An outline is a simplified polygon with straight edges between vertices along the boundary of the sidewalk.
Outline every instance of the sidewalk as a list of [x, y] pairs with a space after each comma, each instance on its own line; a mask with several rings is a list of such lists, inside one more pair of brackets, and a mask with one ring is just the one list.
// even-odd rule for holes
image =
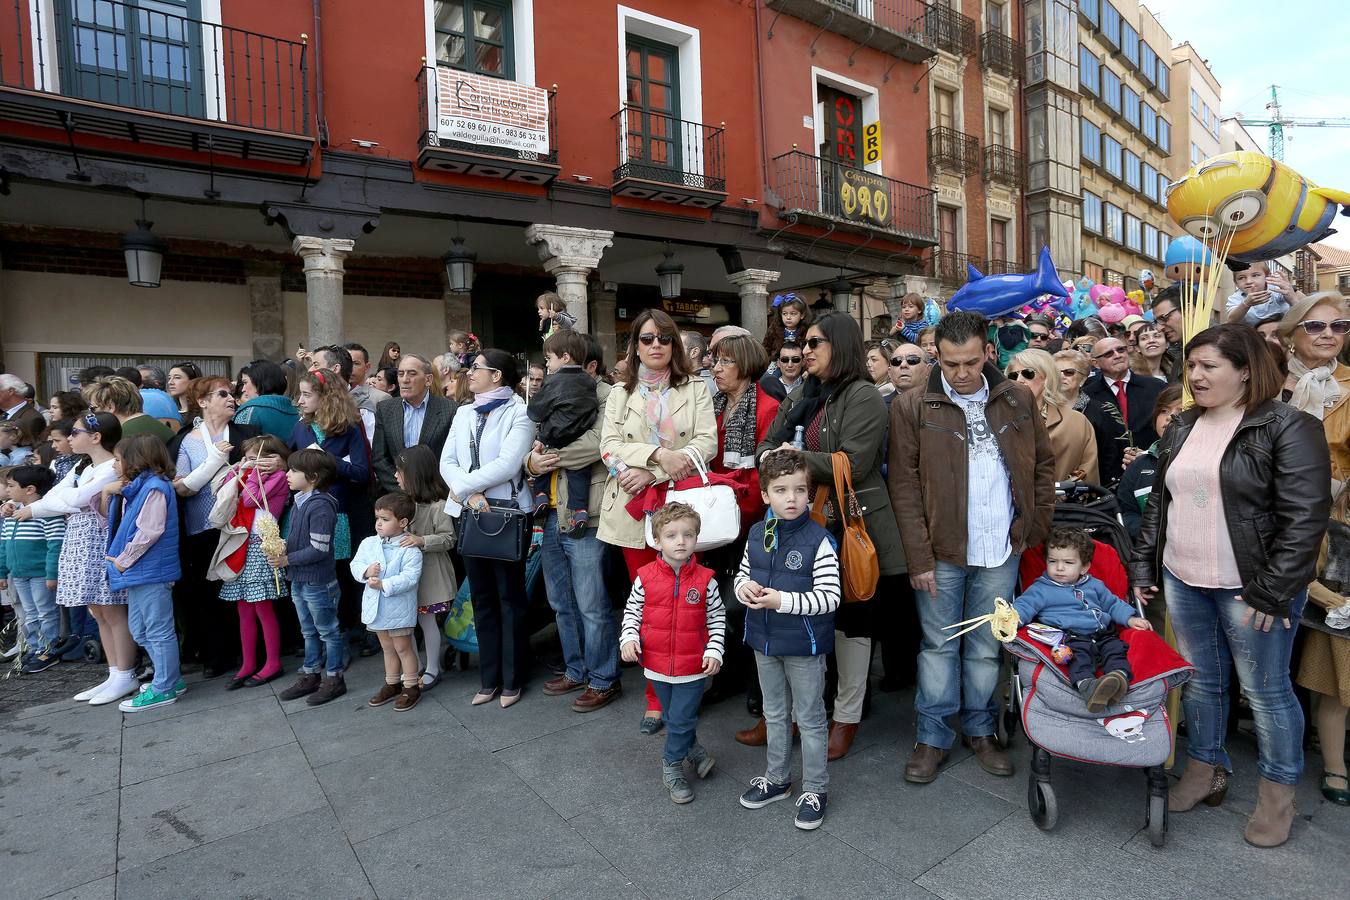
[[1232, 741], [1237, 774], [1225, 806], [1174, 816], [1167, 848], [1155, 851], [1142, 831], [1146, 794], [1140, 773], [1055, 763], [1061, 825], [1050, 835], [1036, 829], [1025, 810], [1027, 742], [1014, 745], [1019, 774], [1009, 780], [990, 777], [961, 749], [931, 786], [907, 785], [899, 776], [912, 739], [912, 695], [879, 693], [849, 757], [832, 764], [828, 819], [816, 833], [795, 830], [789, 803], [747, 812], [735, 800], [750, 778], [763, 772], [763, 751], [734, 744], [731, 733], [750, 722], [741, 703], [727, 701], [706, 710], [699, 733], [718, 765], [687, 807], [670, 804], [660, 783], [660, 737], [640, 737], [641, 679], [628, 669], [623, 700], [594, 714], [577, 715], [566, 698], [544, 698], [537, 681], [513, 709], [469, 706], [477, 673], [452, 673], [409, 713], [364, 706], [382, 678], [378, 659], [356, 661], [346, 697], [321, 708], [276, 700], [289, 677], [262, 688], [225, 692], [225, 678], [195, 683], [176, 705], [132, 716], [62, 700], [0, 717], [0, 842], [5, 896], [26, 898], [439, 897], [773, 897], [1028, 898], [1327, 897], [1345, 883], [1344, 850], [1350, 840], [1350, 810], [1324, 803], [1317, 789], [1321, 760], [1310, 756], [1292, 842], [1271, 852], [1245, 846], [1240, 834], [1255, 801], [1254, 743], [1246, 734]]

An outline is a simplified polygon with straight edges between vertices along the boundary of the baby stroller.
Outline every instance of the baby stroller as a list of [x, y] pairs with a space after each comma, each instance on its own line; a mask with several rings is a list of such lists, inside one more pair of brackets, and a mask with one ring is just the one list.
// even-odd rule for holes
[[[1153, 631], [1122, 630], [1133, 675], [1124, 700], [1098, 715], [1090, 713], [1068, 677], [1067, 669], [1052, 658], [1052, 647], [1034, 630], [1023, 626], [1006, 648], [1016, 661], [1009, 692], [1011, 718], [1018, 721], [1033, 747], [1028, 784], [1029, 814], [1038, 827], [1048, 832], [1057, 825], [1058, 808], [1051, 778], [1052, 757], [1096, 764], [1145, 769], [1147, 787], [1145, 822], [1151, 843], [1158, 848], [1164, 845], [1168, 824], [1166, 763], [1173, 749], [1166, 703], [1168, 692], [1189, 680], [1194, 668]], [[1096, 542], [1091, 572], [1119, 597], [1128, 597], [1128, 581], [1123, 564], [1129, 551], [1127, 535], [1116, 513], [1115, 498], [1098, 486], [1070, 482], [1066, 495], [1082, 502], [1062, 501], [1055, 508], [1054, 525], [1085, 528]], [[1024, 554], [1020, 572], [1023, 583], [1028, 584], [1045, 571], [1043, 547]]]

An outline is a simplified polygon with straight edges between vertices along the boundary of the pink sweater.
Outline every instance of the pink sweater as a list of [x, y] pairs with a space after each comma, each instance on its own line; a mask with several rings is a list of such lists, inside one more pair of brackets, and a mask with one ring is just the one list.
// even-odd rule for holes
[[1221, 460], [1242, 419], [1243, 410], [1227, 408], [1206, 410], [1197, 420], [1187, 440], [1168, 468], [1165, 481], [1170, 497], [1163, 563], [1174, 576], [1192, 587], [1223, 589], [1241, 589], [1242, 583], [1226, 521], [1220, 482]]

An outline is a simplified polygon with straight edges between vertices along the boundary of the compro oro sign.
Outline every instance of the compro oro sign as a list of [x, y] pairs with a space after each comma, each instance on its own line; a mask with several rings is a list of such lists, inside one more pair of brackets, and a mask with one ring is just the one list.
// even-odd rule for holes
[[436, 132], [439, 140], [495, 147], [541, 155], [549, 152], [547, 91], [520, 83], [441, 68], [437, 68], [437, 86]]
[[887, 179], [882, 176], [854, 168], [839, 166], [837, 184], [839, 208], [846, 220], [882, 226], [888, 225], [891, 218], [889, 184]]

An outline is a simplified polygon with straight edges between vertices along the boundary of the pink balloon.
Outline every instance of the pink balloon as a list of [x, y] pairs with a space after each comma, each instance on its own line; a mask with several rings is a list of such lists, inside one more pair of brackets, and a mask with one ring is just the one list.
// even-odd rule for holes
[[1096, 284], [1089, 291], [1089, 298], [1100, 307], [1110, 304], [1124, 304], [1126, 300], [1126, 295], [1122, 287]]
[[1108, 324], [1115, 324], [1123, 320], [1127, 314], [1126, 307], [1122, 304], [1114, 302], [1109, 302], [1099, 308], [1098, 315], [1101, 320]]

